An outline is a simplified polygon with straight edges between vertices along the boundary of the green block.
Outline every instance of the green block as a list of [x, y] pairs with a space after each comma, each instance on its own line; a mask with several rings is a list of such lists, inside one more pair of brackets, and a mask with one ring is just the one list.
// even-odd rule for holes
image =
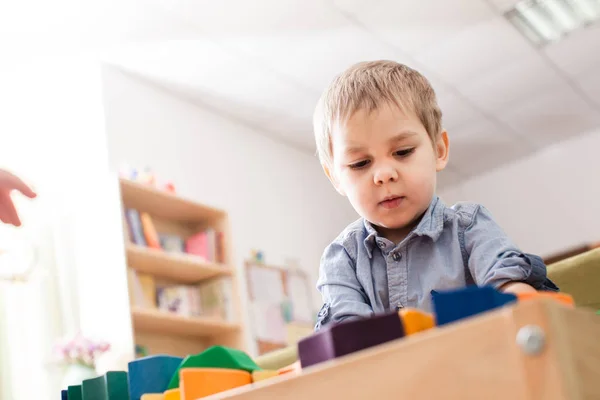
[[128, 373], [123, 371], [110, 371], [106, 373], [105, 378], [107, 386], [107, 394], [108, 400], [130, 400], [129, 394], [128, 377]]
[[128, 378], [126, 372], [120, 371], [108, 371], [105, 375], [83, 381], [82, 386], [82, 390], [83, 400], [129, 400]]
[[221, 346], [213, 346], [201, 353], [196, 355], [187, 356], [181, 363], [173, 375], [169, 384], [168, 389], [179, 388], [179, 370], [187, 368], [218, 368], [242, 370], [250, 372], [262, 369], [244, 352], [236, 349]]
[[89, 379], [82, 381], [82, 400], [107, 400], [107, 396], [106, 385], [104, 376], [100, 376], [98, 377]]
[[67, 392], [68, 394], [68, 399], [71, 400], [82, 400], [82, 386], [80, 385], [74, 385], [72, 386], [68, 386]]

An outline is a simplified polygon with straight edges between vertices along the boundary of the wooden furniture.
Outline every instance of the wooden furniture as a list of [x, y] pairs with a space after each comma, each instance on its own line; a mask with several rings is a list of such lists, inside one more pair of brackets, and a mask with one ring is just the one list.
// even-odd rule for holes
[[451, 324], [419, 333], [304, 369], [300, 374], [290, 373], [218, 394], [204, 399], [254, 400], [273, 399], [293, 400], [325, 398], [356, 399], [445, 399], [578, 400], [600, 398], [600, 316], [588, 310], [572, 308], [546, 298], [539, 298], [504, 307]]
[[208, 262], [195, 255], [183, 253], [179, 254], [137, 245], [128, 240], [125, 245], [128, 267], [138, 272], [152, 276], [157, 285], [166, 284], [180, 284], [191, 285], [226, 276], [232, 280], [232, 299], [235, 316], [233, 323], [213, 316], [207, 317], [200, 316], [188, 317], [152, 308], [131, 307], [132, 324], [136, 344], [147, 346], [150, 354], [162, 353], [179, 356], [198, 353], [213, 345], [222, 345], [245, 350], [244, 335], [244, 328], [241, 323], [239, 285], [236, 269], [232, 264], [231, 245], [227, 212], [200, 204], [140, 183], [120, 179], [121, 200], [123, 209], [133, 209], [150, 214], [157, 232], [178, 235], [185, 239], [203, 230], [210, 228], [223, 233], [223, 253], [224, 259], [222, 263]]

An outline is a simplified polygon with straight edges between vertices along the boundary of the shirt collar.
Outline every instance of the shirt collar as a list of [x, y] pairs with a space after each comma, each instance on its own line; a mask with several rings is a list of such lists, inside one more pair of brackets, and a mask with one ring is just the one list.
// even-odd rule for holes
[[[408, 238], [414, 235], [423, 236], [429, 236], [434, 242], [438, 239], [442, 232], [444, 223], [443, 219], [445, 206], [444, 205], [437, 195], [435, 195], [430, 203], [428, 208], [421, 219], [419, 223], [407, 237]], [[372, 252], [379, 234], [378, 233], [370, 222], [365, 219], [364, 224], [367, 234], [366, 238], [364, 240], [364, 245], [367, 251], [369, 258], [372, 258]]]

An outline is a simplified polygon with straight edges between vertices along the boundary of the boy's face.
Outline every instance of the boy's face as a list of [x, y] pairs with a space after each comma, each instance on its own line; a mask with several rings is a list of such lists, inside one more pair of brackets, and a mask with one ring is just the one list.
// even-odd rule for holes
[[446, 132], [443, 132], [434, 145], [429, 137], [425, 128], [414, 113], [404, 113], [394, 106], [384, 106], [370, 113], [360, 109], [344, 124], [339, 124], [332, 134], [333, 169], [330, 176], [337, 190], [343, 195], [347, 196], [354, 209], [363, 217], [380, 228], [381, 233], [390, 240], [401, 239], [412, 229], [429, 205], [436, 187], [436, 173], [446, 167], [448, 156], [448, 141]]

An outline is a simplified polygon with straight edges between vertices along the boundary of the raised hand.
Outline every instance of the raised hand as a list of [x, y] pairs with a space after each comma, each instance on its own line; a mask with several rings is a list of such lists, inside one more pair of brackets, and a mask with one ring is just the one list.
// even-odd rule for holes
[[32, 189], [19, 178], [6, 170], [0, 169], [0, 220], [4, 223], [16, 226], [21, 226], [21, 221], [11, 197], [11, 191], [16, 190], [29, 198], [35, 198], [36, 194]]

